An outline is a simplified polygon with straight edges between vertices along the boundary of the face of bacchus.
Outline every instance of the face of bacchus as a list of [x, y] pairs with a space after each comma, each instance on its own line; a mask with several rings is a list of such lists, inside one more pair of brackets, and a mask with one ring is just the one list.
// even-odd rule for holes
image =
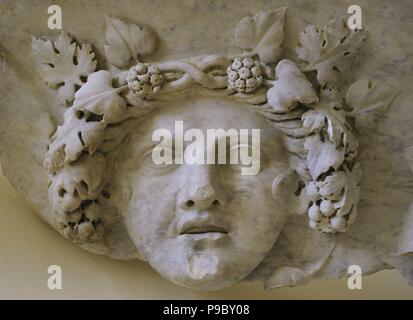
[[[145, 117], [130, 134], [130, 139], [116, 162], [114, 185], [118, 185], [115, 198], [123, 217], [130, 237], [143, 257], [164, 277], [178, 284], [195, 289], [210, 290], [219, 289], [235, 283], [247, 276], [266, 256], [276, 241], [286, 222], [288, 215], [275, 200], [271, 190], [274, 178], [288, 169], [287, 155], [282, 145], [280, 133], [269, 122], [247, 105], [222, 98], [201, 98], [196, 100], [166, 103]], [[243, 163], [233, 164], [228, 160], [226, 164], [187, 164], [155, 164], [152, 156], [154, 148], [159, 147], [160, 141], [153, 141], [152, 136], [157, 129], [168, 129], [174, 136], [176, 121], [182, 121], [184, 133], [189, 128], [199, 128], [207, 138], [207, 129], [249, 129], [260, 129], [259, 162], [259, 172], [255, 175], [242, 174]], [[191, 141], [185, 141], [183, 153], [191, 151]], [[234, 147], [229, 139], [224, 139], [227, 151]], [[243, 145], [239, 148], [251, 149], [255, 146]], [[164, 155], [169, 152], [174, 156], [174, 150], [164, 150]], [[206, 149], [205, 153], [212, 152], [213, 147]]]

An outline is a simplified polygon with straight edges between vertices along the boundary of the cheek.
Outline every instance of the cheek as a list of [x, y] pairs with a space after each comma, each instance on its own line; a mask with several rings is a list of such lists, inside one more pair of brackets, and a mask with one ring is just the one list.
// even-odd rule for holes
[[134, 232], [136, 230], [140, 237], [151, 238], [155, 238], [168, 237], [170, 228], [175, 217], [176, 207], [176, 192], [177, 186], [168, 181], [175, 181], [172, 179], [166, 179], [164, 174], [162, 177], [154, 175], [150, 176], [145, 175], [139, 170], [133, 183], [132, 188], [132, 194], [127, 209], [127, 220], [132, 224]]
[[234, 218], [236, 227], [236, 237], [241, 239], [245, 246], [249, 246], [254, 243], [259, 246], [258, 242], [264, 242], [263, 246], [267, 246], [267, 241], [274, 242], [283, 228], [288, 217], [288, 213], [280, 209], [273, 196], [271, 191], [274, 178], [279, 173], [272, 170], [264, 170], [259, 175], [251, 177], [243, 177], [238, 180], [231, 195], [231, 206], [236, 207], [237, 214]]
[[245, 227], [248, 228], [250, 233], [259, 235], [263, 232], [274, 229], [275, 226], [282, 224], [286, 217], [286, 213], [280, 210], [272, 195], [270, 188], [259, 188], [257, 185], [254, 189], [250, 190], [248, 196], [239, 200], [239, 206], [242, 213], [239, 216], [237, 223], [241, 228]]
[[287, 221], [287, 214], [279, 209], [269, 196], [266, 197], [258, 193], [256, 194], [251, 194], [251, 198], [256, 199], [256, 201], [243, 201], [243, 211], [236, 223], [237, 233], [234, 235], [237, 248], [243, 252], [248, 253], [251, 257], [256, 256], [260, 258], [264, 257], [276, 242]]

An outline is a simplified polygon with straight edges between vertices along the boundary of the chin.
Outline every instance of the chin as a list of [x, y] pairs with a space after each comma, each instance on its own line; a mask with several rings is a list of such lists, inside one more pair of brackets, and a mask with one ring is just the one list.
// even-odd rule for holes
[[175, 269], [173, 274], [164, 275], [165, 277], [178, 284], [191, 289], [212, 291], [213, 290], [218, 290], [232, 285], [244, 278], [249, 273], [241, 274], [238, 265], [232, 261], [228, 261], [215, 252], [194, 253], [188, 254], [185, 261], [179, 266], [179, 270]]

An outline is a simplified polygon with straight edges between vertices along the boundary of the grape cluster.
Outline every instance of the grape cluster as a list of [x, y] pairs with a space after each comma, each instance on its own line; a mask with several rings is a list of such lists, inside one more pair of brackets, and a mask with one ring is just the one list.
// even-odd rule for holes
[[129, 87], [133, 94], [145, 99], [151, 99], [152, 95], [159, 91], [163, 82], [163, 77], [159, 69], [156, 65], [147, 63], [138, 63], [129, 69], [128, 74], [126, 79]]
[[346, 177], [345, 173], [338, 171], [326, 177], [323, 181], [309, 182], [306, 191], [307, 195], [315, 197], [308, 210], [309, 226], [313, 229], [326, 233], [344, 232], [351, 223], [349, 220], [353, 219], [352, 215], [356, 214], [351, 209], [347, 210], [343, 207], [343, 197], [345, 197], [345, 193]]
[[232, 63], [227, 69], [228, 81], [228, 88], [235, 91], [243, 93], [249, 93], [253, 92], [260, 87], [263, 82], [263, 78], [259, 61], [249, 57], [243, 59], [239, 58], [235, 58]]
[[76, 242], [83, 243], [88, 240], [98, 240], [102, 238], [104, 231], [104, 227], [101, 221], [100, 216], [100, 210], [99, 206], [96, 202], [92, 202], [87, 204], [83, 209], [82, 206], [75, 210], [70, 212], [66, 211], [62, 212], [59, 216], [59, 221], [63, 230], [63, 235], [68, 238]]

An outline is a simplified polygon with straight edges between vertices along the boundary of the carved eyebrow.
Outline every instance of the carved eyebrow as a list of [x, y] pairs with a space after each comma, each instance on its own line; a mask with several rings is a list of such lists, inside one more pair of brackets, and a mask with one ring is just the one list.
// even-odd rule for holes
[[141, 160], [145, 158], [152, 153], [153, 149], [163, 141], [153, 141], [149, 144], [139, 152]]
[[143, 150], [144, 151], [140, 153], [140, 159], [144, 159], [149, 156], [152, 152], [153, 148], [157, 145], [154, 144], [152, 145], [151, 145]]

